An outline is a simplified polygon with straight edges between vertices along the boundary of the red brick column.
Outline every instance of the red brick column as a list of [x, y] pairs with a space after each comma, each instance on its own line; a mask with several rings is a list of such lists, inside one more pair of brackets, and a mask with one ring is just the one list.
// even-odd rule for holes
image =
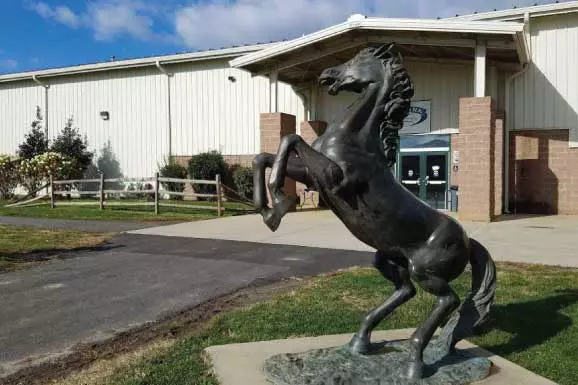
[[[275, 154], [277, 153], [279, 144], [282, 137], [287, 135], [296, 133], [296, 117], [293, 115], [282, 113], [260, 113], [260, 151]], [[296, 182], [287, 177], [285, 181], [284, 190], [286, 195], [296, 197]], [[269, 174], [267, 173], [267, 179]]]
[[492, 178], [494, 191], [492, 204], [493, 208], [492, 213], [494, 218], [503, 214], [503, 194], [504, 172], [504, 121], [505, 114], [501, 111], [497, 111], [495, 117], [495, 121], [493, 133], [492, 132], [493, 138], [492, 142], [493, 146], [492, 153], [493, 173]]
[[[302, 121], [300, 127], [300, 135], [308, 144], [312, 144], [319, 136], [323, 134], [327, 127], [327, 122], [323, 121]], [[298, 182], [296, 187], [297, 191], [297, 195], [301, 197], [303, 192], [306, 186]]]
[[327, 122], [323, 121], [302, 121], [300, 128], [300, 135], [306, 142], [310, 144], [321, 135], [323, 134], [327, 127]]
[[459, 217], [464, 220], [481, 221], [491, 221], [498, 211], [501, 213], [501, 186], [502, 164], [501, 129], [496, 132], [496, 117], [495, 106], [490, 96], [481, 98], [462, 98], [460, 102], [459, 123], [460, 132], [455, 139], [456, 150], [460, 151], [459, 178]]

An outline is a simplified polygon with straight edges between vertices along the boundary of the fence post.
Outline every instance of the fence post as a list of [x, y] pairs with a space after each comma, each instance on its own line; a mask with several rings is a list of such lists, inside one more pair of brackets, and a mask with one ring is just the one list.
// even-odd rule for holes
[[54, 176], [50, 175], [50, 200], [51, 208], [54, 209], [55, 207], [55, 197], [54, 190], [53, 177]]
[[158, 215], [159, 213], [159, 174], [160, 173], [156, 172], [155, 177], [155, 190], [154, 194], [155, 204], [155, 215]]
[[221, 181], [221, 177], [218, 173], [216, 176], [216, 184], [217, 204], [217, 209], [219, 218], [222, 214], [222, 206]]
[[100, 210], [103, 210], [104, 208], [104, 175], [105, 174], [101, 173], [100, 178], [100, 188], [99, 192], [100, 206]]

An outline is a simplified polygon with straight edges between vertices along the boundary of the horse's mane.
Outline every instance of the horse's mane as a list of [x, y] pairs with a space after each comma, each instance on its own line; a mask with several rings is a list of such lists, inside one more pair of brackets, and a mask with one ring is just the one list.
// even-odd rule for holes
[[403, 65], [401, 54], [394, 54], [390, 51], [395, 44], [391, 44], [373, 50], [374, 56], [380, 59], [384, 66], [390, 65], [392, 79], [393, 83], [390, 87], [391, 91], [384, 109], [385, 113], [385, 117], [380, 126], [380, 140], [382, 141], [387, 162], [387, 167], [391, 167], [396, 163], [399, 138], [399, 131], [403, 126], [403, 121], [409, 112], [411, 100], [414, 94], [414, 86], [408, 72]]

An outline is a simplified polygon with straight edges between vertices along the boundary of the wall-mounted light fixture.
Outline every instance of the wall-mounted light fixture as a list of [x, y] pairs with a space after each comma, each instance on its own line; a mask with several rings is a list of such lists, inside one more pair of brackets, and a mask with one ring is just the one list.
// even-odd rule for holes
[[105, 119], [105, 121], [110, 119], [110, 115], [108, 111], [102, 111], [100, 112], [100, 116], [104, 121]]
[[234, 83], [235, 81], [236, 83], [236, 78], [233, 76], [228, 76], [228, 79], [229, 81]]

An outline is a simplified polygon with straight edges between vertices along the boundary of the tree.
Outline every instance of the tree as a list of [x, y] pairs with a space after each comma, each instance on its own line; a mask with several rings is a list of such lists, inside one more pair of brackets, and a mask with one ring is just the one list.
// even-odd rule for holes
[[42, 123], [43, 119], [40, 107], [36, 106], [36, 116], [31, 125], [31, 131], [26, 135], [25, 140], [22, 144], [20, 144], [17, 152], [18, 156], [22, 159], [30, 160], [36, 156], [48, 152], [48, 140], [43, 129]]
[[73, 127], [73, 119], [69, 118], [65, 126], [54, 141], [51, 147], [51, 151], [59, 153], [71, 159], [74, 163], [74, 167], [71, 168], [71, 175], [68, 175], [68, 178], [75, 179], [80, 179], [91, 163], [94, 155], [93, 152], [88, 151], [88, 146], [87, 139], [80, 136], [78, 129]]

